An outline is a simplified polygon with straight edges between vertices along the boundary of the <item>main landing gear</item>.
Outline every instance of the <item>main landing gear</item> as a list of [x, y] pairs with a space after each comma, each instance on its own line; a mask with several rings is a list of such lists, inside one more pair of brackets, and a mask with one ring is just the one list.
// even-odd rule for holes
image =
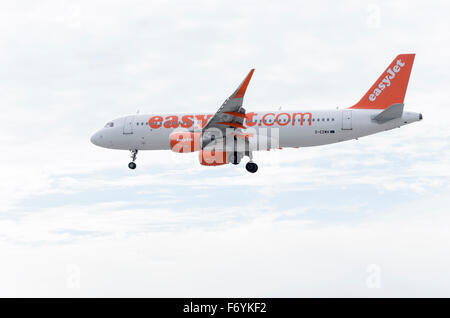
[[251, 173], [253, 173], [257, 172], [258, 168], [257, 164], [253, 162], [253, 159], [252, 152], [250, 149], [249, 143], [247, 139], [245, 141], [245, 149], [244, 149], [239, 152], [238, 153], [237, 144], [237, 138], [238, 137], [234, 136], [234, 146], [233, 150], [234, 150], [230, 157], [228, 158], [229, 162], [233, 164], [234, 165], [238, 165], [244, 156], [248, 156], [250, 160], [249, 161], [245, 166], [247, 171]]
[[246, 166], [245, 165], [247, 171], [251, 173], [255, 173], [258, 169], [258, 168], [257, 164], [251, 161], [247, 163]]
[[131, 154], [132, 162], [129, 163], [128, 166], [130, 169], [135, 169], [136, 167], [136, 166], [135, 162], [138, 151], [138, 150], [134, 149], [136, 150], [130, 150], [132, 155]]
[[252, 153], [253, 152], [249, 151], [245, 154], [249, 157], [250, 161], [245, 166], [247, 171], [251, 173], [253, 173], [257, 172], [258, 168], [257, 164], [253, 162], [253, 158]]
[[240, 158], [239, 154], [235, 151], [232, 156], [231, 164], [232, 163], [234, 165], [238, 165], [240, 162], [241, 156]]
[[[246, 170], [250, 172], [250, 173], [254, 173], [257, 172], [258, 168], [257, 164], [253, 162], [252, 157], [252, 153], [250, 152], [245, 152], [245, 156], [247, 156], [251, 159], [250, 160], [246, 165]], [[239, 153], [235, 151], [231, 156], [230, 161], [233, 165], [238, 165], [240, 162], [244, 154], [243, 153]]]

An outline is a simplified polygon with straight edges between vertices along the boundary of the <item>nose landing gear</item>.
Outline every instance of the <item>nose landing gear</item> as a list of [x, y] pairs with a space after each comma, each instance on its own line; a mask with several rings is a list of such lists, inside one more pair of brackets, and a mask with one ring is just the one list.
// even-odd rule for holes
[[132, 155], [131, 154], [132, 162], [129, 163], [128, 166], [130, 169], [135, 169], [136, 167], [136, 166], [135, 162], [138, 151], [137, 149], [133, 149], [135, 150], [130, 150]]

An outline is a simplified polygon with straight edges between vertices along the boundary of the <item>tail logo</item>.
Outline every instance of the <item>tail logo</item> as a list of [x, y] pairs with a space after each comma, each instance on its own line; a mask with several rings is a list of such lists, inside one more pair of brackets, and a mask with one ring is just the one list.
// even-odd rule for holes
[[395, 65], [387, 70], [387, 74], [378, 85], [378, 87], [374, 89], [373, 93], [369, 95], [369, 99], [372, 103], [376, 100], [377, 96], [379, 96], [385, 88], [391, 86], [391, 80], [395, 79], [397, 73], [405, 66], [405, 62], [404, 61], [403, 63], [401, 59], [398, 59]]

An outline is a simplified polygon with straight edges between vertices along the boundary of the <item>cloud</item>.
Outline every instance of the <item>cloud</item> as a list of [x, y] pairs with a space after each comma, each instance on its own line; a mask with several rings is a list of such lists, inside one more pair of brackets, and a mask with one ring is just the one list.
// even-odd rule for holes
[[[301, 219], [279, 219], [283, 212], [272, 211], [261, 215], [259, 208], [244, 207], [249, 213], [257, 215], [251, 222], [235, 223], [231, 226], [178, 229], [149, 230], [147, 221], [153, 219], [135, 210], [132, 216], [123, 211], [102, 217], [110, 226], [123, 228], [144, 229], [133, 234], [116, 232], [98, 236], [86, 231], [80, 233], [60, 232], [53, 235], [72, 237], [71, 243], [63, 245], [44, 244], [40, 247], [1, 245], [5, 258], [2, 267], [18, 265], [13, 271], [22, 273], [12, 286], [1, 292], [6, 295], [113, 296], [173, 296], [188, 297], [274, 296], [419, 296], [424, 289], [429, 296], [446, 296], [446, 282], [434, 279], [448, 267], [448, 251], [441, 248], [443, 242], [448, 241], [448, 212], [439, 200], [413, 200], [358, 223], [325, 224], [321, 222], [306, 222]], [[381, 270], [381, 285], [379, 289], [368, 288], [367, 281], [369, 274], [367, 270], [370, 264], [377, 264]], [[80, 289], [67, 288], [66, 281], [70, 275], [66, 271], [67, 264], [76, 264], [80, 270]], [[89, 211], [94, 217], [89, 219], [81, 209], [80, 221], [98, 223], [98, 215], [107, 210], [93, 205]], [[156, 214], [158, 221], [187, 224], [190, 218], [181, 219], [172, 215]], [[95, 231], [104, 229], [104, 224], [96, 227]], [[77, 226], [76, 220], [65, 222]], [[56, 223], [62, 222], [55, 212]], [[215, 211], [215, 216], [228, 211]], [[39, 226], [35, 219], [30, 225]]]

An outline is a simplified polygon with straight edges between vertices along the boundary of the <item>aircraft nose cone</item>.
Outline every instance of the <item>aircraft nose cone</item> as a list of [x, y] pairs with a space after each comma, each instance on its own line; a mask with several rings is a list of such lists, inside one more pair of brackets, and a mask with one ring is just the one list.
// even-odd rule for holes
[[90, 139], [91, 143], [92, 143], [97, 146], [100, 146], [100, 140], [101, 140], [103, 136], [98, 132], [97, 132], [93, 134]]
[[97, 136], [96, 136], [97, 134], [96, 133], [92, 135], [90, 139], [91, 143], [95, 145], [97, 145]]

